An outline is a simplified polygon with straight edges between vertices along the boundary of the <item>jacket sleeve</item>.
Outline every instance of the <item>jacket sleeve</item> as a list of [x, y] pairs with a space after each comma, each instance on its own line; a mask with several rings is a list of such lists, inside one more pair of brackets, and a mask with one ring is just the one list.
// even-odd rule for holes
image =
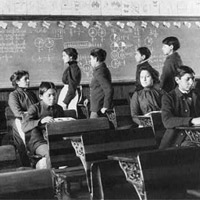
[[21, 108], [21, 104], [18, 97], [16, 93], [13, 92], [12, 91], [9, 95], [8, 103], [10, 108], [12, 111], [15, 117], [17, 117], [22, 118], [22, 117], [24, 113]]
[[28, 112], [24, 117], [22, 120], [22, 130], [26, 133], [30, 131], [39, 125], [41, 119], [39, 118], [37, 108], [36, 106], [32, 105], [28, 110]]
[[160, 86], [161, 88], [165, 88], [166, 83], [167, 85], [168, 79], [169, 81], [172, 77], [170, 76], [173, 76], [174, 72], [173, 74], [174, 70], [174, 66], [173, 63], [168, 61], [167, 59], [164, 63], [164, 64], [160, 80]]
[[69, 104], [71, 100], [75, 97], [76, 93], [77, 86], [80, 84], [81, 76], [81, 72], [79, 68], [80, 67], [73, 67], [69, 69], [68, 74], [68, 84], [69, 86], [68, 91], [65, 98], [63, 102], [67, 105]]
[[176, 108], [172, 105], [175, 105], [175, 102], [173, 102], [173, 98], [171, 98], [168, 94], [164, 94], [162, 98], [162, 116], [162, 120], [164, 125], [166, 129], [175, 128], [181, 126], [190, 126], [190, 122], [192, 118], [193, 117], [182, 117], [176, 116], [174, 115], [174, 111]]
[[140, 114], [140, 105], [138, 99], [138, 94], [139, 93], [135, 92], [132, 97], [131, 99], [130, 106], [131, 114], [133, 122], [137, 123], [139, 125], [141, 124], [140, 121], [137, 116]]
[[105, 70], [104, 72], [103, 70], [101, 71], [97, 74], [97, 77], [96, 77], [104, 92], [104, 100], [103, 107], [107, 108], [111, 108], [112, 101], [113, 95], [113, 91], [112, 84], [108, 79], [106, 76]]

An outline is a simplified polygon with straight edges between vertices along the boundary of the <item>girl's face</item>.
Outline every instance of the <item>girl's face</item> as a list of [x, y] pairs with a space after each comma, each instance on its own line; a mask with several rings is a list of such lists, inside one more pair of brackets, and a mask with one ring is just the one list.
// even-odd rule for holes
[[22, 76], [20, 80], [16, 81], [16, 82], [18, 86], [19, 87], [24, 88], [28, 88], [30, 84], [29, 75], [28, 74], [23, 76]]
[[67, 53], [63, 51], [62, 54], [62, 58], [65, 64], [66, 63], [67, 63], [73, 59], [67, 54], [65, 54]]
[[143, 56], [142, 56], [139, 51], [136, 51], [135, 55], [135, 59], [137, 63], [138, 63], [142, 62], [145, 58], [144, 54]]
[[146, 88], [144, 87], [149, 87], [153, 85], [153, 79], [150, 73], [148, 73], [150, 72], [146, 70], [142, 70], [140, 74], [140, 82], [142, 86], [142, 87]]
[[93, 56], [90, 55], [90, 61], [91, 65], [93, 68], [97, 66], [98, 66], [97, 58]]
[[163, 44], [162, 49], [162, 50], [165, 56], [166, 55], [171, 55], [173, 52], [173, 45], [170, 45], [170, 46], [166, 44]]
[[40, 95], [40, 98], [46, 105], [51, 106], [55, 104], [56, 104], [56, 97], [57, 99], [56, 90], [51, 88], [49, 89], [45, 92], [42, 94], [44, 95]]

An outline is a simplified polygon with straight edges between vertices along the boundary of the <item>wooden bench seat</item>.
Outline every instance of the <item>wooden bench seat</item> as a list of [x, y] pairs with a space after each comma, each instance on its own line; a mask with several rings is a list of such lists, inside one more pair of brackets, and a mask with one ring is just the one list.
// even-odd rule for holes
[[33, 169], [31, 170], [18, 171], [12, 172], [0, 173], [0, 199], [54, 199], [53, 180], [51, 171], [46, 169], [39, 170], [35, 170]]
[[0, 171], [4, 170], [8, 170], [14, 168], [18, 167], [17, 166], [17, 159], [15, 149], [16, 148], [12, 145], [2, 145], [4, 146], [0, 146]]

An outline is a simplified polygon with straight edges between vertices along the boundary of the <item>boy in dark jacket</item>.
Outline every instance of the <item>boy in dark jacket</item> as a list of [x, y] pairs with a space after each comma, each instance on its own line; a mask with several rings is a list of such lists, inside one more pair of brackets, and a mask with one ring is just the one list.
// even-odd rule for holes
[[180, 44], [178, 38], [174, 37], [167, 37], [162, 41], [163, 45], [162, 50], [164, 54], [165, 55], [167, 56], [163, 67], [161, 76], [160, 81], [160, 87], [167, 92], [169, 92], [176, 87], [176, 82], [175, 84], [174, 76], [176, 73], [177, 68], [182, 65], [182, 61], [180, 56], [176, 51], [180, 48]]
[[91, 51], [90, 56], [91, 65], [94, 69], [93, 70], [93, 77], [91, 81], [90, 88], [90, 112], [91, 110], [90, 118], [96, 118], [105, 113], [107, 109], [111, 108], [112, 104], [113, 96], [113, 91], [111, 74], [104, 61], [105, 61], [106, 57], [107, 54], [105, 50], [98, 48], [96, 48]]
[[57, 104], [56, 103], [57, 98], [56, 97], [56, 90], [55, 85], [51, 82], [43, 82], [40, 84], [39, 91], [39, 96], [41, 100], [40, 102], [33, 105], [28, 109], [28, 113], [27, 114], [24, 118], [22, 122], [22, 128], [26, 135], [26, 141], [27, 147], [32, 154], [35, 154], [40, 155], [45, 158], [45, 163], [43, 164], [44, 168], [50, 168], [51, 166], [50, 164], [49, 149], [46, 138], [44, 137], [46, 129], [45, 128], [45, 124], [54, 122], [54, 118], [60, 117], [64, 117], [64, 112], [62, 108], [62, 107]]
[[190, 67], [186, 66], [180, 66], [176, 71], [175, 80], [178, 85], [176, 88], [167, 94], [163, 95], [162, 100], [162, 120], [164, 125], [167, 129], [161, 141], [160, 148], [176, 147], [185, 146], [195, 146], [196, 144], [190, 140], [190, 136], [189, 138], [184, 131], [176, 129], [176, 127], [187, 126], [187, 127], [200, 124], [200, 96], [194, 88], [194, 71]]

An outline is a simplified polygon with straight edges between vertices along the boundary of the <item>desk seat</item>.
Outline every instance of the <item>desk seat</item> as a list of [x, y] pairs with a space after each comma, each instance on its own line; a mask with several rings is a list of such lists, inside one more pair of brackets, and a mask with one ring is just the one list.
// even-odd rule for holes
[[51, 199], [55, 199], [54, 196], [53, 183], [53, 179], [51, 171], [46, 169], [39, 170], [31, 169], [32, 170], [16, 171], [10, 172], [0, 173], [0, 199]]

